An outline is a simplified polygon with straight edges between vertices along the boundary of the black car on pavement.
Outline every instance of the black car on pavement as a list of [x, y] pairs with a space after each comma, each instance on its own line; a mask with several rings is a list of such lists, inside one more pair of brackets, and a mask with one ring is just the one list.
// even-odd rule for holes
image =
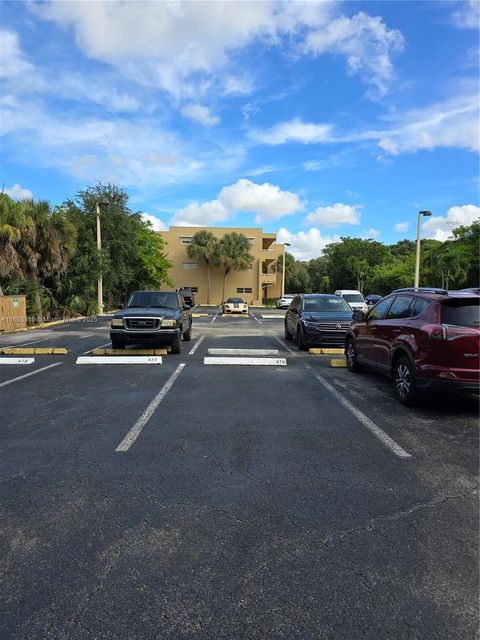
[[192, 316], [189, 305], [185, 303], [184, 298], [178, 292], [164, 291], [137, 291], [132, 293], [125, 307], [114, 314], [111, 323], [110, 336], [113, 348], [124, 349], [127, 344], [138, 344], [145, 343], [151, 345], [170, 345], [172, 353], [181, 353], [181, 340], [191, 341], [192, 321]]
[[299, 350], [304, 350], [313, 345], [343, 345], [346, 333], [352, 321], [352, 309], [341, 297], [331, 294], [302, 294], [296, 296], [292, 301], [285, 315], [285, 339], [290, 340], [295, 337]]

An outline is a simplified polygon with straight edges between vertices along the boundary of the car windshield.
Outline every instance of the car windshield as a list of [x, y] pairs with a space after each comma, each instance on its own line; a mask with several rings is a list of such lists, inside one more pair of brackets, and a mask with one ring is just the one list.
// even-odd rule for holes
[[228, 298], [226, 302], [229, 303], [244, 303], [244, 300], [240, 298]]
[[352, 313], [350, 307], [346, 304], [342, 298], [331, 296], [333, 297], [305, 298], [303, 302], [303, 310], [313, 312], [348, 312]]
[[451, 300], [442, 304], [441, 322], [445, 324], [460, 326], [476, 326], [480, 325], [480, 301], [476, 299], [470, 300]]
[[364, 301], [363, 297], [359, 294], [343, 294], [343, 296], [342, 296], [348, 303], [352, 302], [356, 302], [363, 303]]
[[132, 294], [127, 304], [127, 307], [151, 307], [174, 308], [178, 308], [178, 301], [177, 294], [173, 292], [136, 292]]

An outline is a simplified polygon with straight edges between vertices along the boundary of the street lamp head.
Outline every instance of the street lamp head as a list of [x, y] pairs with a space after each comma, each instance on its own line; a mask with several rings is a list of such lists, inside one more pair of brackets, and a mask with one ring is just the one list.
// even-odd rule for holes
[[423, 210], [425, 211], [419, 211], [419, 215], [421, 215], [427, 217], [431, 216], [432, 215], [431, 211], [427, 210]]
[[101, 207], [105, 207], [110, 205], [110, 201], [104, 196], [98, 201], [98, 205]]
[[291, 246], [291, 243], [287, 242], [282, 243], [285, 245], [283, 246]]

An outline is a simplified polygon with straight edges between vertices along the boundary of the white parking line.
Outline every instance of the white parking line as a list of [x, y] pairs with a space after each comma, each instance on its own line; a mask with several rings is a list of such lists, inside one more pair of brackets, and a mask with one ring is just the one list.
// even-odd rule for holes
[[253, 318], [257, 323], [262, 324], [262, 321], [258, 319], [255, 315], [251, 314], [249, 314], [251, 318]]
[[20, 365], [33, 364], [35, 360], [33, 357], [14, 357], [9, 356], [5, 357], [0, 357], [0, 365]]
[[24, 343], [18, 344], [14, 344], [4, 345], [0, 348], [7, 348], [29, 346], [27, 345], [35, 344], [49, 340], [51, 340], [51, 336], [46, 338], [32, 341]]
[[215, 323], [216, 320], [220, 312], [220, 309], [219, 309], [213, 318], [210, 323], [211, 324]]
[[135, 364], [160, 365], [162, 364], [162, 356], [132, 356], [126, 355], [124, 356], [81, 356], [77, 357], [76, 364], [79, 365], [111, 364], [115, 365], [124, 364], [130, 365]]
[[204, 356], [204, 365], [226, 365], [271, 366], [287, 366], [286, 358], [274, 358], [252, 357], [215, 357]]
[[228, 348], [209, 348], [207, 354], [214, 356], [230, 355], [247, 356], [278, 356], [279, 354], [278, 349], [270, 349]]
[[36, 370], [9, 380], [0, 383], [0, 387], [3, 387], [15, 382], [26, 378], [46, 370], [50, 369], [64, 363], [58, 362]]
[[390, 437], [367, 416], [355, 406], [319, 374], [314, 371], [310, 365], [305, 365], [309, 372], [349, 411], [388, 448], [396, 455], [401, 458], [410, 458], [412, 455], [407, 452]]
[[85, 355], [91, 352], [95, 349], [99, 349], [107, 346], [111, 344], [111, 341], [108, 342], [103, 344], [95, 347], [93, 347], [87, 351], [84, 352], [79, 355]]
[[297, 355], [297, 353], [292, 350], [288, 345], [277, 336], [275, 338], [279, 343], [282, 347], [292, 354], [295, 355]]
[[197, 341], [193, 347], [188, 354], [189, 355], [193, 355], [200, 345], [203, 340], [205, 336], [201, 336]]
[[151, 402], [145, 411], [115, 450], [118, 452], [126, 452], [136, 440], [144, 427], [152, 416], [156, 409], [167, 393], [185, 366], [185, 363], [181, 363], [167, 381], [160, 391]]

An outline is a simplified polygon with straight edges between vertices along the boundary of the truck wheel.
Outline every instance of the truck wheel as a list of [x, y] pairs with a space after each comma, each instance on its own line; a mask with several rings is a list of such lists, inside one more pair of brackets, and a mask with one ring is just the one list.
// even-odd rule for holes
[[177, 333], [174, 337], [171, 344], [171, 353], [174, 354], [180, 354], [181, 352], [181, 333]]

